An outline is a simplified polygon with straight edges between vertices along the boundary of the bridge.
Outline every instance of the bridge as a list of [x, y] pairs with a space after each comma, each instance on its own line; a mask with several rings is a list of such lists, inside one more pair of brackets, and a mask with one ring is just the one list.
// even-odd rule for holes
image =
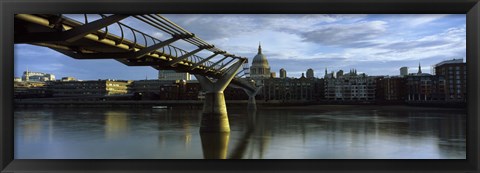
[[[242, 88], [249, 96], [248, 109], [256, 109], [254, 97], [260, 88], [256, 86], [251, 82], [242, 77], [248, 75], [248, 58], [237, 56], [210, 44], [166, 18], [157, 14], [133, 15], [113, 14], [115, 15], [95, 14], [96, 18], [90, 14], [82, 14], [83, 21], [71, 19], [61, 14], [16, 14], [14, 24], [15, 29], [14, 36], [14, 44], [30, 44], [49, 48], [63, 54], [76, 59], [113, 59], [129, 66], [149, 66], [159, 70], [174, 70], [178, 72], [187, 72], [195, 75], [203, 90], [206, 91], [200, 130], [202, 132], [230, 132], [225, 99], [223, 92], [230, 83], [236, 87]], [[170, 35], [171, 37], [165, 40], [161, 40], [122, 22], [127, 18], [142, 23], [160, 32]], [[171, 44], [180, 40], [182, 40], [196, 47], [196, 49], [187, 51]], [[207, 51], [211, 53], [208, 57], [204, 58], [197, 54], [202, 51]], [[220, 59], [214, 58], [221, 55]]]

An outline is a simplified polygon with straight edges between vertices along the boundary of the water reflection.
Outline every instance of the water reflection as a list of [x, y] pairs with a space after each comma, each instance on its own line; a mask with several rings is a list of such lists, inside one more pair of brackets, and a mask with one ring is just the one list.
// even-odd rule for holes
[[105, 112], [105, 129], [106, 139], [117, 139], [123, 136], [124, 135], [128, 134], [128, 119], [127, 114], [126, 112], [112, 111], [109, 111]]
[[113, 159], [117, 158], [136, 159], [305, 159], [432, 159], [461, 159], [466, 157], [465, 150], [466, 112], [462, 110], [349, 110], [323, 111], [290, 109], [249, 111], [242, 109], [229, 109], [231, 133], [198, 133], [201, 110], [181, 109], [164, 110], [132, 109], [85, 109], [23, 109], [15, 111], [15, 159], [42, 158], [68, 159], [87, 158]]
[[248, 109], [247, 119], [246, 128], [245, 132], [242, 135], [239, 141], [234, 147], [232, 153], [229, 158], [232, 159], [240, 159], [246, 155], [247, 149], [250, 143], [252, 136], [253, 135], [255, 131], [255, 127], [258, 126], [256, 118], [257, 118], [256, 111], [257, 110], [252, 109]]
[[205, 159], [226, 159], [227, 157], [227, 152], [229, 140], [230, 132], [224, 132], [216, 133], [206, 132], [204, 133], [200, 133], [201, 141], [202, 145], [203, 155]]

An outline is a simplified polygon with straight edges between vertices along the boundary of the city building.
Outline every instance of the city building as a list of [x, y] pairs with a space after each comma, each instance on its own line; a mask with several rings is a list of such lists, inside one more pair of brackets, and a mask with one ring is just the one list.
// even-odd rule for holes
[[287, 73], [285, 69], [282, 68], [279, 70], [280, 78], [286, 78], [287, 77]]
[[53, 97], [71, 97], [92, 96], [101, 96], [118, 95], [127, 94], [128, 90], [128, 86], [132, 81], [114, 80], [107, 80], [100, 80], [78, 81], [51, 81], [47, 83], [48, 87], [53, 93]]
[[421, 66], [419, 62], [418, 72], [416, 73], [420, 75], [421, 74], [422, 74]]
[[[187, 81], [183, 80], [169, 80], [171, 81], [163, 80], [140, 80], [134, 81], [129, 85], [129, 93], [139, 96], [143, 100], [200, 100], [204, 99], [204, 95], [205, 93], [202, 89], [198, 81], [196, 80]], [[245, 100], [249, 98], [244, 91], [240, 88], [235, 88], [228, 86], [224, 91], [224, 93], [226, 100]]]
[[339, 70], [336, 74], [337, 78], [344, 76], [343, 75], [343, 70]]
[[438, 76], [427, 74], [422, 74], [420, 75], [410, 75], [406, 77], [406, 84], [407, 92], [406, 101], [409, 102], [424, 101], [422, 102], [429, 101], [445, 101], [445, 78], [442, 76]]
[[408, 67], [401, 67], [400, 70], [400, 76], [403, 77], [408, 75]]
[[327, 73], [324, 83], [324, 87], [325, 93], [324, 95], [326, 100], [337, 101], [375, 101], [375, 92], [376, 82], [375, 77], [370, 77], [365, 74], [357, 74], [357, 70], [350, 70], [350, 72], [346, 74], [341, 75], [336, 78], [333, 77], [333, 71], [330, 76]]
[[448, 101], [457, 101], [466, 102], [466, 95], [467, 91], [466, 88], [466, 63], [463, 62], [463, 59], [455, 59], [443, 61], [435, 65], [434, 66], [436, 76], [443, 76], [445, 79], [445, 99]]
[[129, 86], [128, 92], [132, 94], [141, 96], [141, 99], [146, 100], [197, 100], [199, 95], [200, 90], [200, 86], [198, 81], [174, 80], [140, 80], [136, 81], [133, 81]]
[[333, 71], [330, 73], [327, 72], [327, 68], [325, 68], [325, 72], [324, 79], [330, 78], [328, 79], [335, 78], [334, 76], [334, 72]]
[[271, 72], [270, 77], [271, 78], [276, 78], [276, 73], [275, 72]]
[[314, 77], [314, 73], [313, 69], [309, 68], [306, 72], [306, 78], [313, 79]]
[[319, 99], [319, 93], [322, 87], [321, 87], [323, 80], [318, 80], [311, 78], [305, 78], [304, 76], [300, 78], [272, 78], [265, 80], [264, 91], [264, 97], [265, 101], [291, 102], [298, 101], [315, 101]]
[[176, 80], [184, 80], [188, 81], [191, 80], [191, 75], [188, 73], [179, 73], [173, 70], [159, 70], [158, 75], [158, 79], [161, 80], [173, 81]]
[[377, 77], [376, 80], [376, 99], [377, 103], [388, 102], [402, 103], [405, 101], [406, 91], [406, 78], [402, 77], [393, 77], [388, 76], [384, 77]]
[[406, 102], [420, 102], [441, 101], [445, 101], [445, 77], [440, 75], [433, 75], [426, 73], [422, 73], [420, 63], [419, 65], [417, 73], [409, 74], [406, 78], [406, 85], [407, 91]]
[[16, 99], [31, 98], [40, 98], [51, 97], [52, 95], [51, 91], [48, 88], [45, 83], [46, 82], [28, 81], [14, 81], [14, 98]]
[[26, 72], [25, 70], [22, 76], [22, 80], [25, 81], [34, 81], [38, 82], [53, 81], [55, 80], [55, 75], [51, 74], [49, 74], [41, 72], [32, 72], [27, 70]]
[[77, 79], [73, 77], [63, 77], [62, 76], [61, 81], [77, 81]]
[[269, 78], [270, 78], [271, 73], [270, 71], [270, 67], [267, 59], [265, 55], [262, 54], [262, 52], [261, 45], [259, 45], [257, 54], [253, 59], [252, 64], [250, 68], [250, 77], [257, 82], [257, 86], [259, 84], [261, 84], [262, 79]]

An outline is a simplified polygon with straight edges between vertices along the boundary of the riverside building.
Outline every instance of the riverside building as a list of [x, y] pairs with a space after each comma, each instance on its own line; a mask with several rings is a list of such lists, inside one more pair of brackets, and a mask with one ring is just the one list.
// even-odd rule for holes
[[466, 63], [463, 62], [463, 59], [455, 59], [451, 60], [443, 61], [435, 65], [434, 66], [436, 76], [443, 76], [445, 79], [445, 100], [452, 102], [466, 102]]
[[337, 78], [333, 77], [334, 72], [325, 75], [324, 84], [325, 92], [324, 96], [326, 100], [337, 101], [375, 101], [375, 94], [376, 82], [375, 77], [370, 77], [365, 74], [357, 74], [357, 70], [350, 70], [350, 73], [344, 74], [337, 76]]

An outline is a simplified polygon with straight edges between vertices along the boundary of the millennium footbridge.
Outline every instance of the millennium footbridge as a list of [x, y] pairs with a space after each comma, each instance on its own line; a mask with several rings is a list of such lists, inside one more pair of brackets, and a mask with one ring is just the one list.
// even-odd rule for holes
[[[95, 14], [94, 21], [91, 14], [82, 14], [83, 20], [75, 20], [60, 14], [15, 14], [15, 26], [14, 38], [15, 44], [30, 44], [49, 48], [75, 59], [113, 59], [129, 66], [150, 66], [158, 70], [174, 70], [178, 72], [187, 72], [195, 75], [203, 90], [206, 91], [200, 130], [202, 132], [226, 132], [230, 131], [225, 99], [223, 92], [229, 84], [242, 88], [249, 96], [248, 109], [256, 109], [254, 96], [260, 88], [245, 79], [248, 63], [248, 58], [237, 56], [206, 42], [163, 16], [157, 14], [133, 15], [113, 14], [115, 15]], [[122, 22], [126, 18], [132, 19], [154, 28], [160, 32], [170, 35], [171, 37], [165, 40], [160, 40], [139, 29]], [[196, 49], [188, 51], [172, 45], [175, 41], [182, 40], [196, 47]], [[209, 56], [204, 58], [199, 56], [198, 53], [205, 50], [211, 52]], [[113, 34], [113, 28], [120, 34]], [[213, 61], [217, 56], [222, 58]]]

